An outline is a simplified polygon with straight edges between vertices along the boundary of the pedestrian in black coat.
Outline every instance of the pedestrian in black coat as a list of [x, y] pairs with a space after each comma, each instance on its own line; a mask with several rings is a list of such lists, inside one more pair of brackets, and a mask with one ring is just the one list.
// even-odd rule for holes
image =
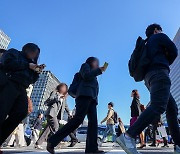
[[26, 89], [29, 85], [34, 83], [38, 78], [39, 74], [35, 72], [35, 70], [37, 66], [37, 61], [39, 56], [40, 50], [38, 46], [32, 43], [28, 43], [23, 47], [22, 51], [19, 51], [15, 49], [11, 49], [5, 52], [2, 57], [1, 60], [2, 64], [1, 62], [0, 78], [1, 78], [0, 83], [0, 145], [3, 145], [2, 144], [6, 139], [13, 131], [23, 119], [27, 116], [28, 112], [28, 103]]
[[59, 143], [61, 141], [68, 135], [73, 131], [78, 128], [80, 124], [82, 124], [83, 120], [87, 114], [88, 120], [88, 128], [85, 153], [99, 153], [103, 152], [98, 150], [97, 137], [97, 111], [96, 107], [97, 105], [97, 100], [99, 88], [97, 78], [97, 76], [102, 74], [102, 72], [106, 70], [105, 69], [104, 67], [99, 67], [99, 61], [96, 57], [91, 57], [86, 60], [86, 63], [82, 64], [81, 68], [79, 72], [81, 76], [81, 81], [79, 86], [77, 90], [76, 105], [76, 111], [75, 115], [63, 128], [58, 131], [57, 131], [55, 135], [51, 136], [48, 142], [47, 149], [51, 154], [55, 153], [54, 151], [54, 147], [56, 147]]

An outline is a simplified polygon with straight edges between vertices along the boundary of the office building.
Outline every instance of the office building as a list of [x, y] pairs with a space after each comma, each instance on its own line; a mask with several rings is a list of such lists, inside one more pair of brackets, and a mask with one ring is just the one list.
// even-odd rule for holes
[[50, 94], [56, 87], [61, 82], [49, 71], [43, 71], [40, 75], [39, 79], [37, 81], [33, 86], [32, 92], [31, 95], [31, 99], [33, 103], [33, 111], [30, 116], [30, 122], [32, 122], [37, 116], [40, 112], [43, 113], [46, 111], [47, 107], [47, 106], [44, 105], [44, 103], [48, 98]]
[[[176, 45], [178, 49], [178, 56], [174, 62], [170, 67], [171, 69], [170, 76], [172, 85], [171, 88], [171, 92], [178, 106], [179, 113], [178, 116], [180, 119], [180, 27], [179, 29], [174, 39], [175, 40], [173, 40]], [[165, 123], [166, 121], [166, 119], [165, 114], [163, 114], [162, 119]]]
[[7, 49], [7, 48], [9, 44], [11, 39], [0, 29], [0, 49]]

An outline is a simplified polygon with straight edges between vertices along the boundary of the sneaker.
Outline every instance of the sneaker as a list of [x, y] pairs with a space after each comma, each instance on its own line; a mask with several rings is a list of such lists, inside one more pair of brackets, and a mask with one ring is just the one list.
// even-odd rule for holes
[[140, 154], [137, 150], [136, 148], [135, 139], [131, 138], [131, 136], [128, 140], [125, 136], [125, 134], [121, 134], [121, 136], [116, 138], [117, 143], [118, 143], [127, 154]]
[[42, 149], [44, 148], [39, 145], [35, 145], [35, 147], [34, 145], [35, 149], [44, 150]]
[[176, 145], [174, 149], [174, 154], [180, 154], [180, 146]]

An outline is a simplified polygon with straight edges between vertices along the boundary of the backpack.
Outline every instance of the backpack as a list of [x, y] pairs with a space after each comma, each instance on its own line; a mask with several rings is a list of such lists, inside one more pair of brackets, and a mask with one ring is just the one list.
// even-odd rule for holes
[[142, 81], [143, 80], [145, 76], [146, 70], [150, 63], [150, 59], [148, 57], [146, 43], [148, 41], [143, 39], [139, 36], [136, 42], [136, 46], [132, 54], [128, 64], [130, 76], [133, 77], [136, 82]]
[[72, 82], [69, 88], [68, 93], [71, 97], [76, 98], [77, 90], [80, 84], [82, 78], [79, 72], [75, 74]]
[[118, 115], [116, 111], [114, 111], [113, 119], [115, 124], [119, 123], [118, 122]]

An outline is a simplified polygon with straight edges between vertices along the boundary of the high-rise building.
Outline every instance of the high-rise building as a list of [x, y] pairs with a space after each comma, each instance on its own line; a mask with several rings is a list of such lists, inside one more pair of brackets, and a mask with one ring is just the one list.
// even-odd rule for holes
[[[170, 67], [171, 69], [170, 76], [172, 85], [171, 86], [171, 92], [178, 106], [179, 113], [178, 116], [180, 119], [180, 27], [175, 37], [174, 38], [173, 42], [175, 43], [177, 48], [178, 48], [178, 56], [174, 62]], [[163, 114], [162, 119], [165, 123], [166, 119], [165, 114]]]
[[0, 29], [0, 49], [7, 49], [7, 48], [9, 44], [11, 39]]
[[39, 79], [37, 81], [33, 86], [32, 92], [31, 95], [31, 99], [33, 103], [33, 111], [30, 115], [30, 122], [32, 122], [37, 116], [40, 112], [43, 113], [46, 111], [47, 107], [47, 106], [44, 105], [45, 100], [47, 100], [50, 94], [56, 87], [61, 82], [49, 71], [43, 71], [40, 75]]

